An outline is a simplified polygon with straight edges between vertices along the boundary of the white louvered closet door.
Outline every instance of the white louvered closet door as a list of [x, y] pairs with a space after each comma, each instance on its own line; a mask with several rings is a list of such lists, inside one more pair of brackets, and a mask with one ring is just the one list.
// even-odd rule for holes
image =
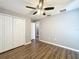
[[5, 24], [4, 28], [5, 26], [4, 30], [5, 29], [4, 31], [5, 33], [4, 38], [5, 36], [4, 43], [4, 47], [5, 51], [13, 48], [13, 41], [12, 34], [13, 36], [12, 27], [12, 17], [10, 16], [4, 16], [5, 22], [4, 20]]
[[23, 45], [25, 42], [25, 20], [18, 19], [14, 19], [13, 27], [14, 31], [13, 29], [14, 35], [14, 47], [17, 47]]
[[0, 14], [0, 53], [4, 52], [11, 49], [15, 48], [24, 44], [25, 44], [25, 20], [19, 19], [16, 18], [16, 17], [4, 14]]
[[0, 17], [0, 52], [3, 52], [3, 40], [2, 36], [3, 38], [2, 33], [3, 32], [2, 29], [3, 23], [2, 18], [3, 18], [1, 14]]

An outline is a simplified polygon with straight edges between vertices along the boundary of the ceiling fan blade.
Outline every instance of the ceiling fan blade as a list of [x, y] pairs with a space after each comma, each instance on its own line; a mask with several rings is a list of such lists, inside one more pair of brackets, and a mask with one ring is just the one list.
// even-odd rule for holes
[[44, 15], [46, 15], [45, 11], [43, 14]]
[[52, 10], [56, 7], [47, 7], [45, 8], [43, 9], [45, 10]]
[[26, 6], [26, 8], [35, 9], [37, 8], [34, 7]]
[[38, 12], [36, 11], [32, 14], [34, 15]]

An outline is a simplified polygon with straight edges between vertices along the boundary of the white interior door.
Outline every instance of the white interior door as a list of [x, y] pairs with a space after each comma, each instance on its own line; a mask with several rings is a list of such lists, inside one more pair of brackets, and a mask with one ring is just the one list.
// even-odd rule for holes
[[12, 26], [14, 26], [13, 30], [14, 28], [13, 32], [14, 30], [14, 47], [20, 46], [24, 44], [25, 44], [25, 20], [18, 19], [14, 19], [14, 25]]
[[3, 50], [3, 43], [2, 32], [3, 32], [2, 29], [2, 23], [3, 25], [2, 19], [2, 15], [0, 15], [0, 52], [4, 51]]
[[12, 29], [12, 17], [7, 16], [3, 17], [5, 18], [5, 29], [4, 27], [5, 31], [4, 31], [5, 33], [4, 38], [5, 36], [4, 43], [4, 47], [5, 51], [13, 48], [13, 43], [12, 32], [13, 34]]

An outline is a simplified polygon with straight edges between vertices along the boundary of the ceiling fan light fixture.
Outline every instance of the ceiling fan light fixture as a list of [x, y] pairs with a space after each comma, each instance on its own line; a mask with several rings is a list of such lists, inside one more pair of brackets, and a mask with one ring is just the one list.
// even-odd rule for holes
[[41, 10], [39, 8], [37, 11], [38, 16], [41, 12]]
[[37, 13], [38, 15], [43, 14], [43, 10], [39, 9], [37, 9]]
[[33, 14], [34, 16], [35, 14], [42, 15], [40, 14], [46, 15], [45, 11], [54, 10], [55, 7], [47, 7], [43, 8], [44, 4], [44, 0], [39, 0], [39, 3], [36, 8], [35, 7], [27, 6], [26, 7], [26, 8], [35, 9], [35, 11]]

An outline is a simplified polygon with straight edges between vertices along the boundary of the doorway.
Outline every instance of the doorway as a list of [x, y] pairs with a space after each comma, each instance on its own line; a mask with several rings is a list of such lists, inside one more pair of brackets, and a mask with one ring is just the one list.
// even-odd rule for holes
[[39, 39], [39, 22], [37, 21], [35, 22], [31, 22], [31, 39], [34, 40], [38, 41]]

